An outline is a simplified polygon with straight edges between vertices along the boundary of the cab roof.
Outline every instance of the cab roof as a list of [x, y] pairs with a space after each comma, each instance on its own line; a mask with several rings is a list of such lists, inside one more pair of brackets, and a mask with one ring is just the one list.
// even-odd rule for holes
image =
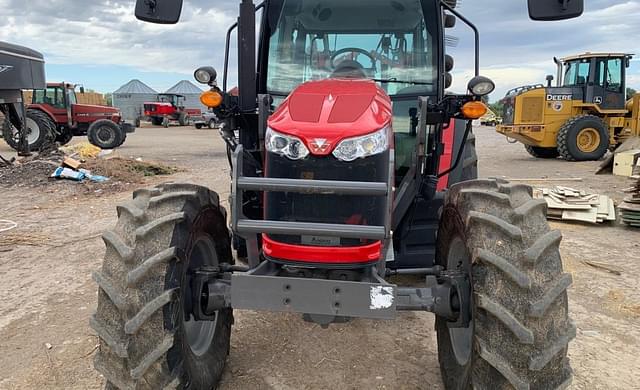
[[597, 53], [585, 52], [587, 53], [577, 55], [569, 56], [561, 59], [563, 62], [580, 59], [585, 59], [597, 57], [601, 57], [622, 58], [630, 58], [634, 56], [634, 54], [624, 53]]

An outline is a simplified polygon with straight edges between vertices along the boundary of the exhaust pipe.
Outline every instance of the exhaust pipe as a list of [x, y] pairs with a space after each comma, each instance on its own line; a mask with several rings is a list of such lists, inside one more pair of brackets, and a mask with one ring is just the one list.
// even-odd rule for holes
[[563, 74], [562, 73], [562, 62], [555, 57], [553, 58], [555, 65], [556, 63], [557, 69], [556, 86], [559, 87], [561, 86], [563, 81], [562, 78]]

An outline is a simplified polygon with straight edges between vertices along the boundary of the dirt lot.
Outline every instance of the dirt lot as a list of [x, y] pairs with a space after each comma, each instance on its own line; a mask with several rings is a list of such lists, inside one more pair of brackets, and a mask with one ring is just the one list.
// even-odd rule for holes
[[[20, 225], [9, 233], [0, 233], [0, 389], [100, 389], [103, 379], [92, 369], [92, 358], [97, 346], [97, 339], [88, 325], [90, 315], [95, 309], [97, 292], [89, 274], [100, 267], [104, 248], [98, 234], [115, 223], [115, 205], [130, 196], [129, 187], [122, 192], [88, 191], [81, 185], [67, 183], [26, 188], [0, 188], [0, 219], [14, 220]], [[222, 389], [365, 389], [441, 389], [432, 314], [424, 313], [402, 313], [396, 322], [358, 320], [324, 329], [302, 321], [300, 316], [236, 311], [236, 323], [232, 336], [232, 349], [223, 380]], [[578, 326], [578, 334], [569, 351], [575, 374], [572, 389], [640, 389], [640, 287], [640, 233], [618, 225], [589, 226], [579, 224], [553, 223], [563, 233], [562, 252], [566, 269], [573, 274], [574, 283], [569, 292], [571, 315]], [[228, 191], [228, 170], [223, 145], [215, 131], [186, 128], [144, 128], [131, 135], [118, 153], [123, 156], [160, 161], [183, 168], [169, 180], [196, 182], [210, 186], [225, 198]], [[522, 146], [509, 144], [489, 128], [478, 128], [477, 133], [482, 177], [535, 178], [584, 178], [582, 182], [552, 182], [599, 192], [621, 201], [625, 179], [609, 176], [593, 176], [597, 163], [567, 163], [560, 160], [537, 161], [527, 155]], [[585, 260], [608, 263], [623, 271], [617, 275], [585, 265]], [[0, 140], [0, 155], [11, 156], [9, 148]], [[152, 185], [168, 178], [146, 179], [146, 185]]]

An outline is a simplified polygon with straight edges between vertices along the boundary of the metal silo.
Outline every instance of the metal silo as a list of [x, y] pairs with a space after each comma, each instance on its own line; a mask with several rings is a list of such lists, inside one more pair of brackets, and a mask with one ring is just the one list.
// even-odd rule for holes
[[113, 93], [113, 105], [121, 110], [124, 119], [130, 123], [135, 123], [137, 128], [139, 125], [139, 119], [143, 116], [144, 112], [143, 104], [146, 102], [155, 102], [157, 99], [157, 92], [139, 80], [134, 79], [121, 87]]

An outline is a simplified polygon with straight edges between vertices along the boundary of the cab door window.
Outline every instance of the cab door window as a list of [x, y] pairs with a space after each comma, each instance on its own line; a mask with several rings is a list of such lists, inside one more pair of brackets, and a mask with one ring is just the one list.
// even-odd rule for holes
[[606, 80], [606, 89], [611, 92], [622, 93], [622, 59], [618, 58], [614, 59], [610, 59], [607, 61]]
[[45, 104], [50, 105], [56, 108], [65, 108], [65, 101], [62, 89], [55, 87], [49, 87], [44, 90], [36, 90], [33, 96], [33, 104]]

